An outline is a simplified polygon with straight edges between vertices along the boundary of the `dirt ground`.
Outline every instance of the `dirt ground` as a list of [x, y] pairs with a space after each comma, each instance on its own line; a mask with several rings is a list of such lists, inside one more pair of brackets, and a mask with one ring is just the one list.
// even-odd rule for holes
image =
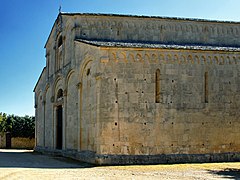
[[240, 179], [240, 162], [232, 163], [219, 163], [197, 164], [187, 164], [165, 165], [155, 165], [133, 166], [114, 166], [96, 167], [89, 164], [71, 160], [66, 158], [49, 156], [39, 154], [26, 150], [0, 150], [0, 180], [5, 179], [17, 180], [40, 179], [60, 179], [64, 180], [73, 179], [75, 180], [80, 179], [189, 179], [196, 179], [200, 180], [205, 179], [207, 180], [212, 179]]

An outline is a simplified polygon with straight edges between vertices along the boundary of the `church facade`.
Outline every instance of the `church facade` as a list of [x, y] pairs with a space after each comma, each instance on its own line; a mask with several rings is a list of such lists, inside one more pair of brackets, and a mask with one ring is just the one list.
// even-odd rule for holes
[[53, 26], [45, 46], [46, 50], [46, 64], [34, 89], [35, 95], [36, 129], [36, 151], [60, 154], [94, 164], [147, 164], [164, 163], [230, 161], [240, 160], [240, 27], [240, 23], [234, 22], [225, 22], [189, 19], [98, 14], [60, 13]]

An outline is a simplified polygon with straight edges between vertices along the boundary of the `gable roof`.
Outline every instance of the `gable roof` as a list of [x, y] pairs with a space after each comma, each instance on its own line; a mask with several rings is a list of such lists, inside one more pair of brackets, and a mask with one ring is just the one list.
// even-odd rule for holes
[[154, 16], [138, 15], [134, 15], [116, 14], [110, 14], [92, 13], [74, 13], [64, 12], [60, 12], [57, 17], [52, 27], [51, 31], [45, 44], [44, 48], [46, 48], [46, 44], [47, 44], [50, 37], [52, 33], [53, 29], [57, 22], [60, 16], [95, 16], [101, 17], [99, 16], [112, 17], [121, 17], [138, 18], [154, 19], [171, 20], [186, 21], [203, 22], [221, 23], [235, 24], [239, 24], [240, 26], [240, 22], [234, 21], [226, 21], [210, 20], [204, 19], [190, 18], [172, 17]]

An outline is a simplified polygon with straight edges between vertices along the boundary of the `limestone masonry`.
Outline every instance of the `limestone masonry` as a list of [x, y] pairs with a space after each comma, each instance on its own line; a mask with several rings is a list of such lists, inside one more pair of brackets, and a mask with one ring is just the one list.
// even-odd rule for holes
[[236, 161], [240, 159], [240, 36], [240, 23], [187, 19], [138, 16], [68, 13], [60, 13], [54, 24], [46, 44], [46, 65], [34, 89], [35, 95], [36, 123], [36, 151], [59, 154], [95, 164], [145, 164], [191, 162]]

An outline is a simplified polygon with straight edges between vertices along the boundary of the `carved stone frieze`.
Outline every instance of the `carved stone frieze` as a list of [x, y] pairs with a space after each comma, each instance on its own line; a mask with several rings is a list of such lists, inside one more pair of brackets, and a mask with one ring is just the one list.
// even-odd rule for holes
[[[240, 54], [228, 53], [211, 52], [207, 52], [201, 51], [197, 52], [189, 50], [190, 51], [162, 51], [164, 50], [156, 51], [133, 51], [131, 50], [127, 51], [123, 51], [117, 50], [119, 51], [110, 51], [108, 61], [104, 61], [104, 63], [109, 63], [107, 62], [112, 61], [116, 63], [129, 63], [133, 62], [146, 63], [152, 64], [153, 63], [174, 64], [207, 64], [211, 65], [216, 64], [216, 65], [229, 64], [229, 65], [234, 64], [238, 64], [240, 60]], [[102, 63], [102, 58], [101, 61]]]

